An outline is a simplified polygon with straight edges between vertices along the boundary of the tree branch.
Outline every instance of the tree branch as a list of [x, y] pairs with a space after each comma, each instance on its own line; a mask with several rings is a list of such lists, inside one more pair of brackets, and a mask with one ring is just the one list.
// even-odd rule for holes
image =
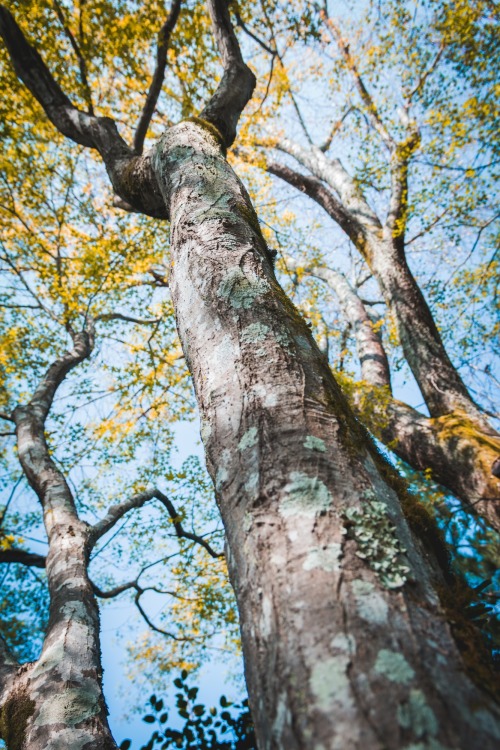
[[166, 21], [160, 30], [158, 37], [156, 56], [156, 66], [146, 99], [137, 127], [134, 137], [134, 153], [139, 155], [142, 154], [144, 143], [149, 125], [151, 121], [160, 94], [164, 79], [167, 61], [167, 54], [170, 37], [175, 27], [179, 16], [182, 0], [172, 0], [171, 8]]
[[343, 230], [355, 245], [365, 247], [368, 236], [365, 225], [360, 223], [355, 215], [350, 212], [345, 206], [318, 178], [304, 175], [282, 164], [267, 159], [267, 171], [276, 176], [307, 195], [320, 205]]
[[200, 114], [200, 117], [206, 120], [215, 126], [221, 134], [227, 148], [233, 143], [236, 136], [237, 123], [244, 108], [252, 96], [256, 81], [254, 74], [244, 62], [238, 42], [232, 26], [227, 5], [227, 0], [207, 0], [208, 7], [214, 36], [224, 70], [219, 86]]
[[78, 44], [73, 34], [66, 23], [62, 9], [57, 0], [53, 0], [53, 2], [57, 15], [69, 41], [78, 59], [81, 79], [85, 94], [85, 97], [88, 108], [88, 112], [90, 115], [94, 115], [90, 86], [88, 82], [86, 62]]
[[374, 329], [373, 323], [362, 302], [343, 274], [325, 266], [303, 265], [295, 259], [288, 255], [284, 257], [288, 268], [302, 267], [308, 275], [318, 278], [325, 282], [337, 296], [341, 309], [355, 336], [357, 352], [361, 367], [362, 380], [374, 386], [390, 388], [390, 371], [389, 364], [383, 344], [379, 335]]
[[173, 504], [167, 496], [157, 489], [152, 489], [137, 494], [121, 503], [116, 504], [110, 507], [105, 517], [98, 522], [90, 529], [89, 536], [89, 549], [91, 549], [102, 536], [112, 529], [115, 524], [127, 513], [131, 510], [139, 508], [148, 502], [154, 499], [158, 500], [166, 509], [172, 521], [175, 532], [178, 538], [184, 538], [192, 541], [203, 547], [211, 557], [216, 558], [223, 557], [223, 553], [214, 551], [210, 544], [204, 540], [202, 536], [186, 531], [179, 519], [179, 515]]
[[30, 45], [10, 12], [0, 4], [0, 34], [4, 40], [16, 73], [40, 104], [51, 122], [62, 134], [79, 144], [97, 150], [102, 157], [115, 192], [127, 203], [138, 211], [157, 218], [168, 218], [167, 211], [153, 172], [150, 155], [136, 156], [119, 134], [115, 122], [108, 117], [95, 117], [76, 108], [55, 80], [36, 49]]
[[121, 320], [142, 325], [149, 325], [158, 324], [162, 320], [161, 318], [153, 319], [147, 319], [137, 318], [120, 313], [103, 313], [95, 316], [94, 321], [102, 321]]
[[337, 193], [345, 208], [362, 228], [365, 235], [374, 234], [381, 235], [382, 226], [378, 217], [368, 204], [359, 187], [342, 165], [338, 158], [328, 158], [317, 146], [311, 146], [306, 148], [287, 138], [280, 138], [275, 147], [279, 150], [290, 155], [306, 168], [317, 178], [325, 182]]
[[28, 404], [27, 408], [35, 412], [39, 420], [44, 423], [51, 407], [56, 391], [69, 372], [90, 356], [94, 346], [94, 326], [92, 321], [88, 321], [86, 328], [80, 332], [72, 334], [74, 349], [66, 352], [51, 365], [37, 387], [32, 398]]
[[391, 153], [396, 147], [395, 141], [387, 129], [380, 116], [372, 97], [368, 91], [360, 74], [350, 50], [349, 44], [343, 37], [338, 27], [331, 18], [327, 17], [326, 12], [323, 10], [320, 15], [322, 16], [328, 29], [337, 43], [348, 69], [351, 73], [370, 122], [372, 126], [380, 136], [383, 142]]
[[12, 547], [12, 548], [4, 550], [0, 550], [0, 563], [5, 563], [9, 564], [14, 563], [19, 563], [27, 566], [40, 568], [44, 569], [46, 560], [45, 556], [33, 553], [20, 549]]

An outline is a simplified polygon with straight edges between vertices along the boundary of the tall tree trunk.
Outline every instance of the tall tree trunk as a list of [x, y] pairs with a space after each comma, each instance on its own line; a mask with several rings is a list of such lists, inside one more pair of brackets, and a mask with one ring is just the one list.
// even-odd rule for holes
[[260, 749], [400, 748], [409, 745], [447, 748], [496, 747], [500, 739], [499, 714], [487, 692], [476, 687], [466, 674], [434, 587], [441, 575], [410, 531], [398, 498], [384, 475], [385, 469], [351, 415], [325, 361], [306, 325], [277, 283], [248, 195], [224, 158], [218, 136], [202, 122], [187, 121], [169, 130], [160, 142], [154, 164], [157, 180], [170, 210], [172, 263], [170, 283], [181, 340], [193, 377], [202, 423], [202, 434], [228, 539], [228, 560], [240, 612], [247, 681]]

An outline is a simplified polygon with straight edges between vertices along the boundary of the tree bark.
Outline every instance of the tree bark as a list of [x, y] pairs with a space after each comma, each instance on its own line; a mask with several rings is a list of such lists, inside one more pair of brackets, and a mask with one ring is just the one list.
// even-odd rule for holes
[[14, 409], [19, 458], [25, 474], [41, 503], [49, 547], [45, 564], [50, 597], [49, 622], [40, 658], [32, 664], [19, 666], [11, 659], [8, 672], [1, 674], [0, 733], [9, 748], [36, 750], [59, 750], [70, 747], [75, 750], [111, 750], [116, 748], [107, 723], [107, 712], [102, 691], [102, 672], [100, 657], [98, 608], [87, 572], [89, 525], [79, 519], [70, 488], [50, 456], [45, 437], [45, 423], [56, 390], [68, 372], [91, 353], [94, 333], [85, 331], [74, 336], [74, 349], [64, 355], [51, 366], [28, 404]]
[[[401, 503], [416, 529], [418, 512], [392, 488], [389, 472], [356, 422], [307, 326], [275, 280], [271, 260], [248, 195], [224, 157], [224, 147], [231, 143], [238, 118], [253, 89], [253, 76], [243, 63], [229, 19], [225, 0], [208, 0], [215, 36], [225, 68], [221, 83], [201, 115], [169, 129], [150, 153], [133, 159], [103, 118], [87, 119], [73, 108], [30, 48], [16, 60], [17, 69], [57, 127], [78, 142], [99, 148], [120, 197], [148, 214], [171, 217], [171, 288], [181, 340], [192, 375], [202, 420], [203, 439], [227, 536], [228, 561], [239, 607], [248, 686], [260, 749], [373, 750], [427, 747], [436, 750], [499, 746], [499, 709], [486, 689], [487, 668], [481, 672], [485, 685], [477, 687], [466, 672], [435, 587], [446, 583], [432, 553], [411, 533]], [[70, 506], [62, 488], [54, 494], [53, 506], [60, 501], [61, 519], [50, 532], [63, 531], [62, 545], [73, 532], [84, 537], [80, 527], [70, 532]], [[19, 32], [8, 12], [1, 11], [0, 28], [9, 43]], [[59, 558], [46, 565], [71, 600], [71, 584], [59, 579]], [[353, 187], [346, 174], [337, 168], [340, 187], [348, 194]], [[86, 590], [80, 560], [75, 558], [76, 583]], [[470, 668], [481, 664], [470, 637], [466, 645], [473, 652]], [[88, 720], [75, 710], [77, 730]], [[96, 680], [88, 703], [94, 710]], [[75, 609], [72, 621], [79, 624], [83, 615]], [[55, 671], [56, 688], [66, 688]], [[103, 709], [92, 716], [103, 723]], [[61, 599], [53, 623], [64, 609]], [[60, 705], [57, 692], [48, 701]], [[27, 721], [33, 725], [30, 701]]]
[[[406, 261], [403, 237], [394, 233], [394, 215], [384, 228], [367, 204], [356, 185], [350, 184], [348, 175], [337, 160], [330, 161], [318, 148], [306, 149], [285, 140], [280, 147], [313, 172], [314, 177], [305, 176], [286, 166], [273, 161], [268, 162], [268, 170], [315, 200], [346, 233], [358, 249], [377, 279], [387, 307], [396, 323], [403, 352], [431, 414], [430, 421], [400, 402], [393, 402], [383, 417], [382, 406], [377, 410], [386, 423], [385, 430], [375, 429], [375, 433], [417, 470], [431, 469], [435, 479], [447, 487], [470, 508], [482, 516], [496, 529], [500, 531], [500, 479], [493, 469], [500, 457], [500, 437], [471, 398], [459, 374], [450, 361], [427, 303]], [[322, 182], [337, 192], [338, 198]], [[421, 435], [418, 430], [423, 424], [425, 429]], [[373, 385], [381, 384], [370, 379]]]
[[248, 195], [224, 158], [218, 137], [200, 121], [180, 123], [163, 135], [152, 163], [171, 216], [171, 288], [180, 336], [193, 379], [202, 420], [202, 435], [228, 539], [228, 560], [239, 608], [249, 694], [260, 748], [304, 749], [399, 748], [422, 742], [429, 747], [466, 748], [478, 742], [490, 749], [499, 741], [498, 712], [488, 694], [475, 686], [466, 675], [434, 588], [441, 575], [410, 532], [397, 496], [384, 477], [379, 460], [352, 416], [306, 325], [279, 286]]

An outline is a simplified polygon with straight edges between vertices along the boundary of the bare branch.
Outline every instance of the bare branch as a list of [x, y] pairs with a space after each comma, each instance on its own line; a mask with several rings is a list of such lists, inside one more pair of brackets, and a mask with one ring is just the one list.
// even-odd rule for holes
[[252, 96], [256, 81], [254, 74], [244, 62], [238, 42], [232, 26], [227, 5], [227, 0], [207, 0], [208, 8], [212, 23], [213, 32], [224, 69], [223, 75], [217, 89], [200, 114], [200, 117], [206, 120], [215, 126], [221, 134], [225, 144], [228, 148], [233, 142], [236, 136], [236, 129], [239, 118], [244, 108]]
[[121, 503], [116, 504], [110, 507], [105, 517], [98, 522], [90, 529], [89, 536], [89, 549], [92, 549], [98, 539], [108, 532], [123, 516], [131, 510], [139, 508], [148, 502], [154, 499], [160, 501], [167, 511], [172, 521], [175, 532], [178, 538], [184, 538], [190, 540], [203, 547], [208, 553], [213, 558], [223, 557], [223, 553], [214, 551], [210, 545], [203, 537], [185, 530], [181, 523], [179, 515], [173, 504], [167, 496], [158, 489], [152, 489], [137, 494]]
[[[317, 178], [325, 182], [339, 195], [344, 207], [363, 230], [363, 235], [373, 234], [381, 236], [382, 226], [378, 217], [367, 202], [361, 190], [343, 166], [340, 160], [336, 158], [328, 158], [318, 147], [312, 146], [306, 148], [287, 138], [280, 138], [275, 145], [277, 149], [290, 155], [306, 168]], [[363, 253], [365, 248], [360, 248]]]
[[390, 369], [386, 353], [381, 339], [361, 300], [344, 275], [338, 271], [325, 266], [302, 264], [290, 256], [285, 256], [285, 261], [289, 268], [302, 266], [306, 273], [323, 281], [329, 286], [336, 295], [343, 313], [355, 337], [358, 356], [361, 367], [362, 379], [373, 386], [390, 388]]
[[[34, 394], [27, 407], [30, 410], [35, 411], [38, 419], [44, 423], [52, 404], [56, 391], [69, 372], [90, 356], [94, 345], [94, 327], [92, 321], [88, 321], [86, 329], [72, 335], [74, 346], [73, 350], [66, 352], [51, 365], [37, 387]], [[14, 412], [15, 417], [20, 406]]]
[[111, 506], [108, 511], [105, 517], [92, 526], [89, 533], [89, 549], [91, 549], [100, 538], [105, 534], [127, 513], [131, 510], [142, 507], [146, 503], [153, 499], [156, 490], [149, 490], [137, 494], [122, 502]]
[[432, 74], [436, 67], [445, 49], [445, 46], [442, 42], [434, 59], [431, 63], [428, 69], [424, 71], [417, 82], [415, 86], [406, 96], [407, 103], [410, 104], [413, 98], [420, 90], [425, 83], [428, 77]]
[[86, 62], [79, 46], [72, 32], [66, 23], [62, 9], [57, 0], [52, 0], [58, 17], [63, 28], [78, 59], [81, 79], [85, 94], [85, 98], [88, 108], [88, 113], [93, 116], [94, 113], [90, 87], [88, 82]]
[[40, 568], [44, 569], [45, 567], [46, 560], [45, 556], [33, 553], [17, 548], [12, 547], [5, 550], [0, 550], [0, 563], [5, 563], [9, 564], [14, 563], [19, 563], [27, 566]]
[[372, 126], [380, 136], [383, 142], [390, 152], [394, 151], [396, 145], [393, 138], [387, 129], [380, 116], [372, 97], [368, 91], [358, 70], [354, 59], [350, 51], [349, 43], [342, 35], [339, 28], [332, 19], [327, 17], [324, 10], [321, 14], [329, 31], [337, 43], [346, 64], [351, 73]]
[[350, 106], [342, 116], [341, 118], [335, 121], [332, 125], [330, 132], [324, 142], [318, 148], [324, 153], [329, 149], [333, 140], [337, 134], [340, 130], [345, 120], [348, 116], [356, 108]]
[[365, 226], [358, 221], [356, 216], [349, 211], [345, 206], [318, 178], [304, 175], [294, 170], [289, 167], [267, 159], [267, 171], [276, 176], [307, 195], [318, 203], [345, 232], [356, 246], [365, 245], [368, 236]]
[[161, 318], [151, 319], [147, 319], [137, 318], [120, 313], [104, 313], [96, 316], [94, 321], [102, 321], [121, 320], [138, 324], [143, 325], [151, 325], [160, 323], [162, 319]]
[[239, 27], [263, 49], [269, 54], [274, 57], [278, 55], [277, 49], [273, 49], [257, 36], [244, 22], [237, 8], [234, 6], [233, 10], [236, 21], [237, 26]]
[[95, 583], [92, 582], [92, 587], [94, 594], [100, 598], [105, 599], [109, 599], [114, 598], [124, 592], [133, 588], [137, 588], [137, 579], [129, 582], [119, 585], [108, 591], [104, 591], [98, 587]]
[[14, 422], [14, 418], [10, 415], [4, 412], [0, 412], [0, 419], [6, 420], [7, 421]]
[[170, 37], [175, 27], [179, 16], [182, 0], [172, 0], [171, 8], [166, 21], [160, 30], [158, 37], [156, 56], [156, 66], [150, 86], [134, 137], [134, 153], [138, 154], [142, 154], [144, 143], [149, 125], [151, 121], [160, 94], [164, 79], [167, 61], [167, 54]]

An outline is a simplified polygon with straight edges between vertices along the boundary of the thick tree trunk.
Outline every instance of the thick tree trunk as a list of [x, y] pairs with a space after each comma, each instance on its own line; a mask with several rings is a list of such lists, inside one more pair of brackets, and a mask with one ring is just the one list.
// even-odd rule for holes
[[216, 133], [200, 121], [180, 123], [161, 139], [154, 163], [157, 179], [170, 209], [172, 262], [170, 283], [181, 340], [193, 377], [202, 420], [202, 433], [228, 539], [228, 560], [240, 612], [247, 680], [260, 748], [338, 750], [415, 747], [451, 748], [496, 747], [500, 738], [497, 710], [487, 692], [478, 689], [466, 674], [431, 581], [440, 575], [410, 532], [397, 496], [385, 479], [377, 458], [352, 416], [305, 324], [278, 285], [248, 196], [224, 158]]
[[56, 361], [48, 371], [29, 404], [17, 407], [14, 412], [20, 462], [28, 480], [40, 500], [49, 544], [46, 566], [50, 598], [49, 621], [40, 658], [32, 664], [19, 666], [11, 659], [4, 674], [0, 671], [1, 683], [0, 735], [6, 742], [8, 748], [23, 750], [116, 750], [107, 722], [107, 712], [102, 692], [102, 673], [100, 657], [98, 608], [87, 573], [89, 526], [78, 518], [73, 497], [67, 483], [50, 456], [44, 433], [45, 422], [55, 393], [68, 371], [90, 354], [93, 345], [92, 336], [85, 332], [75, 336], [75, 348]]

